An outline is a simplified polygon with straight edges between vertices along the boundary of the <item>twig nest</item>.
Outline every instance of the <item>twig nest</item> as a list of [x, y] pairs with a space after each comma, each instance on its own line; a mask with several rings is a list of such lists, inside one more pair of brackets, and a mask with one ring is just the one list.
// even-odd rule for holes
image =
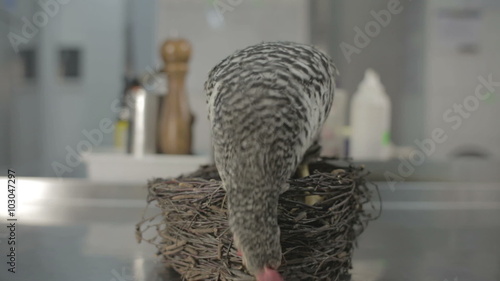
[[[351, 260], [356, 239], [373, 217], [374, 206], [370, 212], [365, 210], [365, 205], [370, 202], [372, 191], [376, 189], [365, 180], [366, 173], [363, 168], [350, 165], [339, 167], [320, 161], [310, 165], [312, 173], [309, 177], [289, 180], [290, 189], [281, 195], [279, 203], [279, 223], [281, 230], [281, 242], [283, 254], [282, 265], [279, 270], [285, 280], [350, 280]], [[145, 240], [156, 245], [166, 264], [180, 273], [184, 280], [255, 280], [245, 269], [233, 245], [232, 236], [229, 230], [225, 197], [218, 174], [214, 166], [205, 166], [192, 174], [176, 179], [156, 179], [148, 183], [149, 193], [148, 202], [153, 202], [162, 210], [160, 223], [153, 223], [151, 219], [145, 219], [137, 225], [138, 240]], [[304, 203], [305, 194], [322, 196], [322, 200], [311, 207]], [[151, 227], [157, 228], [157, 236], [147, 240], [142, 237], [142, 232]]]

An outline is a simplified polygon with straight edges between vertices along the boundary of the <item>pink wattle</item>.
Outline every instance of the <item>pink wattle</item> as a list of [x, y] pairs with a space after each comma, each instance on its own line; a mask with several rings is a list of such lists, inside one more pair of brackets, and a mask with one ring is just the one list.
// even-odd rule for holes
[[267, 268], [265, 268], [264, 271], [257, 276], [257, 281], [284, 281], [280, 274], [275, 270]]

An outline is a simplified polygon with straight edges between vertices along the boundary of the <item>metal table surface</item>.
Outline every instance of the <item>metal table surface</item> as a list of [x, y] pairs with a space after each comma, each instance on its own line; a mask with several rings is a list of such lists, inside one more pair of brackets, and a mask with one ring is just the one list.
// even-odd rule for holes
[[[141, 219], [145, 205], [146, 190], [144, 186], [90, 182], [83, 180], [65, 180], [30, 178], [19, 178], [17, 183], [16, 230], [16, 274], [7, 271], [8, 235], [6, 177], [0, 179], [0, 280], [103, 281], [128, 281], [177, 280], [173, 275], [156, 262], [155, 248], [147, 244], [136, 244], [134, 226]], [[354, 256], [353, 280], [367, 281], [374, 280], [418, 280], [441, 281], [482, 280], [487, 281], [500, 280], [500, 187], [500, 183], [427, 183], [407, 182], [398, 184], [393, 191], [383, 183], [379, 183], [383, 204], [383, 215], [376, 221], [372, 222], [362, 235]]]

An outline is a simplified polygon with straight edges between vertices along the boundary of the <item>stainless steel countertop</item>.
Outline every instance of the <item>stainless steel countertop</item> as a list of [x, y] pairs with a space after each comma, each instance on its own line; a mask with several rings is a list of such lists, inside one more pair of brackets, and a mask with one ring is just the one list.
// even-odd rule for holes
[[[146, 191], [144, 186], [121, 184], [103, 184], [81, 180], [65, 180], [30, 178], [19, 178], [17, 185], [17, 195], [18, 199], [16, 236], [17, 240], [17, 274], [7, 272], [6, 256], [7, 250], [7, 205], [6, 178], [0, 178], [0, 280], [105, 281], [132, 281], [177, 280], [156, 261], [155, 248], [147, 244], [136, 244], [134, 226], [140, 219], [145, 206]], [[488, 183], [427, 183], [405, 182], [397, 185], [395, 190], [391, 190], [383, 183], [379, 183], [384, 209], [381, 219], [371, 223], [360, 239], [354, 258], [353, 280], [367, 281], [374, 280], [456, 281], [467, 280], [500, 281], [500, 182]], [[151, 208], [150, 213], [157, 211]]]

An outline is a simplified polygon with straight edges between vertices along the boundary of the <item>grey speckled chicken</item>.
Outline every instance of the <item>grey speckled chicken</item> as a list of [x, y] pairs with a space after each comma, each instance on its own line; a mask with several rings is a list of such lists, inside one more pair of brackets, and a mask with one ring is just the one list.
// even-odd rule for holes
[[211, 124], [215, 162], [228, 196], [229, 222], [236, 246], [241, 253], [246, 268], [261, 281], [268, 280], [282, 280], [277, 271], [281, 262], [280, 231], [277, 218], [278, 196], [288, 188], [287, 182], [301, 162], [305, 161], [306, 152], [315, 146], [320, 130], [330, 110], [334, 96], [336, 68], [330, 59], [312, 46], [288, 42], [269, 42], [255, 45], [238, 51], [226, 58], [212, 69], [205, 84], [209, 115]]

